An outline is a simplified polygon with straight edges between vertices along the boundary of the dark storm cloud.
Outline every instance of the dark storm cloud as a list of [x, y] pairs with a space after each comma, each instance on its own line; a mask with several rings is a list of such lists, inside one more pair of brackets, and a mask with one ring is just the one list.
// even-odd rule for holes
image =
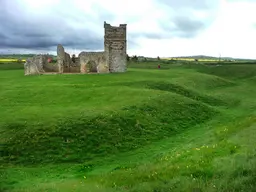
[[[107, 12], [99, 6], [95, 5], [94, 8], [103, 10], [93, 18], [89, 15], [81, 13], [72, 6], [72, 4], [63, 4], [63, 7], [50, 7], [54, 10], [50, 15], [46, 15], [39, 17], [27, 14], [30, 11], [16, 1], [0, 0], [0, 48], [2, 49], [6, 48], [35, 49], [44, 49], [54, 47], [59, 43], [68, 48], [98, 50], [103, 48], [103, 36], [104, 30], [103, 25], [103, 21], [113, 19], [113, 15]], [[94, 33], [96, 29], [98, 33]]]
[[[40, 50], [47, 49], [55, 50], [57, 44], [61, 44], [68, 49], [98, 50], [103, 49], [103, 38], [104, 34], [103, 21], [110, 23], [117, 18], [115, 14], [108, 11], [99, 3], [95, 3], [91, 8], [94, 14], [88, 13], [71, 1], [61, 1], [60, 4], [51, 5], [50, 9], [43, 8], [37, 11], [29, 10], [22, 0], [0, 0], [0, 49], [11, 49], [11, 48]], [[138, 22], [139, 18], [131, 17], [126, 19], [128, 26], [128, 43], [129, 48], [138, 47], [136, 40], [141, 37], [149, 39], [162, 39], [178, 37], [185, 38], [192, 38], [199, 34], [201, 31], [209, 26], [213, 17], [210, 13], [205, 19], [199, 18], [193, 15], [193, 11], [210, 12], [216, 9], [218, 0], [214, 1], [210, 0], [156, 0], [156, 2], [163, 10], [170, 14], [167, 17], [157, 21], [161, 30], [159, 33], [149, 32], [132, 33], [129, 29], [129, 23]]]

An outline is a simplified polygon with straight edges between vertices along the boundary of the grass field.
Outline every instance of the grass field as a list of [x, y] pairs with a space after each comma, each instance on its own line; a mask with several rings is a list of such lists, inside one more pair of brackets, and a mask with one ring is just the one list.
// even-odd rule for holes
[[256, 64], [240, 65], [207, 66], [198, 64], [161, 64], [161, 69], [157, 69], [157, 62], [129, 63], [128, 73], [116, 74], [84, 75], [54, 75], [24, 76], [23, 65], [18, 63], [0, 64], [0, 131], [1, 154], [0, 191], [21, 192], [68, 192], [72, 191], [111, 192], [125, 191], [130, 192], [163, 192], [174, 191], [181, 192], [191, 191], [222, 192], [241, 191], [252, 192], [256, 190]]

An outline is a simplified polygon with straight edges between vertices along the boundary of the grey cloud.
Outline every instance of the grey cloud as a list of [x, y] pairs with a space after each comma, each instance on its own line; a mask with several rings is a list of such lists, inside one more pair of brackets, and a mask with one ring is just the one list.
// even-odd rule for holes
[[[70, 3], [66, 1], [61, 2], [63, 5], [52, 6], [49, 15], [44, 15], [44, 17], [35, 15], [31, 16], [27, 14], [26, 5], [19, 4], [19, 0], [6, 1], [8, 0], [0, 0], [0, 49], [9, 49], [13, 48], [41, 50], [48, 49], [56, 49], [57, 44], [61, 44], [66, 48], [71, 48], [87, 50], [99, 50], [103, 49], [103, 36], [104, 34], [103, 21], [113, 21], [114, 15], [108, 12], [104, 12], [104, 8], [99, 5], [94, 5], [93, 9], [95, 9], [100, 13], [95, 16], [92, 16], [83, 12]], [[134, 42], [130, 41], [130, 46], [135, 46]]]
[[247, 2], [256, 3], [256, 0], [227, 0], [227, 2], [231, 2], [229, 3], [236, 2]]
[[[138, 34], [131, 34], [132, 38], [141, 37], [152, 39], [169, 39], [177, 37], [184, 38], [192, 38], [198, 35], [202, 32], [209, 27], [216, 17], [219, 6], [220, 1], [218, 0], [215, 1], [211, 0], [178, 0], [180, 1], [174, 0], [154, 0], [159, 5], [161, 9], [170, 13], [169, 16], [158, 21], [159, 27], [163, 30], [158, 33], [147, 32], [149, 31]], [[197, 16], [195, 13], [201, 13], [206, 16], [203, 19]]]
[[47, 36], [40, 36], [36, 35], [32, 36], [28, 36], [25, 34], [26, 35], [21, 35], [17, 37], [13, 37], [2, 40], [0, 38], [0, 48], [4, 48], [7, 47], [12, 48], [37, 49], [47, 48], [56, 47], [56, 45], [60, 43], [65, 47], [80, 49], [90, 49], [92, 50], [103, 49], [103, 39], [99, 38], [85, 38], [83, 39], [77, 36], [65, 36], [59, 39], [59, 41], [57, 37]]
[[132, 33], [129, 35], [130, 39], [135, 39], [133, 40], [140, 38], [155, 39], [161, 40], [162, 39], [169, 38], [169, 37], [165, 32], [159, 33], [145, 32], [141, 32], [143, 33]]
[[0, 39], [2, 39], [2, 40], [7, 38], [5, 34], [0, 33]]
[[[159, 21], [159, 26], [162, 28], [163, 32], [159, 34], [149, 34], [151, 35], [146, 34], [145, 36], [151, 38], [149, 37], [160, 39], [180, 37], [181, 38], [192, 38], [198, 35], [210, 26], [213, 21], [215, 20], [219, 6], [220, 1], [218, 0], [214, 1], [210, 0], [178, 0], [180, 1], [174, 0], [157, 0], [155, 1], [165, 6], [161, 7], [167, 11], [170, 10], [170, 16]], [[199, 13], [205, 15], [203, 19], [197, 16], [195, 13]]]
[[170, 37], [177, 37], [188, 38], [192, 38], [196, 36], [209, 25], [200, 20], [194, 20], [188, 17], [180, 16], [179, 17], [175, 17], [173, 20], [168, 23], [161, 23], [162, 28], [163, 28]]
[[[60, 43], [67, 49], [99, 50], [103, 48], [103, 37], [104, 33], [103, 22], [105, 20], [110, 23], [115, 20], [115, 15], [111, 13], [99, 4], [94, 4], [92, 8], [96, 14], [91, 15], [82, 10], [70, 1], [63, 1], [47, 10], [41, 9], [39, 14], [29, 15], [30, 11], [26, 9], [26, 5], [22, 4], [22, 0], [0, 0], [0, 49], [9, 49], [14, 48], [39, 50], [56, 49], [56, 45]], [[176, 37], [191, 38], [197, 35], [203, 30], [209, 26], [214, 17], [214, 14], [208, 14], [207, 18], [203, 21], [199, 18], [193, 15], [193, 11], [207, 12], [212, 13], [218, 5], [218, 1], [204, 0], [156, 0], [160, 7], [170, 12], [169, 17], [159, 20], [158, 23], [163, 32], [157, 33], [153, 33], [149, 31], [140, 33], [134, 33], [129, 30], [129, 23], [137, 22], [138, 17], [125, 18], [128, 25], [128, 49], [140, 46], [135, 42], [138, 38], [142, 37], [150, 39], [163, 39]], [[46, 11], [50, 14], [40, 15]]]
[[144, 33], [131, 33], [131, 38], [137, 38], [142, 37], [150, 39], [160, 39], [158, 40], [165, 39], [171, 39], [176, 37], [185, 38], [192, 38], [196, 36], [201, 32], [208, 27], [207, 23], [200, 20], [198, 20], [183, 16], [177, 16], [175, 17], [169, 19], [171, 20], [165, 20], [159, 21], [159, 25], [162, 30], [160, 33], [142, 32]]
[[186, 31], [190, 30], [194, 32], [195, 31], [197, 31], [203, 28], [205, 25], [202, 21], [194, 20], [191, 19], [187, 17], [176, 17], [174, 20], [174, 21], [176, 28], [182, 31]]
[[219, 0], [156, 0], [156, 2], [157, 2], [164, 5], [177, 10], [178, 9], [185, 9], [185, 8], [201, 10], [210, 9], [217, 6], [219, 2]]

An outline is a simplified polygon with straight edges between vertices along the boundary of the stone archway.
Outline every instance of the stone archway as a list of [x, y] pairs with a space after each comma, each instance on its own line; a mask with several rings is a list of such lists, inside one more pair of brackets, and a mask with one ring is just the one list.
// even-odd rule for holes
[[90, 73], [97, 73], [98, 72], [97, 69], [97, 63], [95, 61], [91, 60], [89, 61], [88, 61], [86, 65], [87, 65], [87, 72]]
[[88, 73], [108, 73], [109, 71], [109, 67], [107, 61], [105, 52], [81, 52], [79, 55], [80, 68], [80, 72], [83, 74]]

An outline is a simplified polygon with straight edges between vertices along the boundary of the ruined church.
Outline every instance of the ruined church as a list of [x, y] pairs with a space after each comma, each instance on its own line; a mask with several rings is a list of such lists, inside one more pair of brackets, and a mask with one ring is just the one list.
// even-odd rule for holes
[[25, 75], [39, 74], [52, 73], [60, 73], [58, 74], [67, 73], [80, 73], [84, 74], [89, 73], [108, 73], [125, 72], [126, 70], [127, 43], [126, 24], [121, 24], [117, 27], [118, 26], [112, 26], [104, 21], [104, 28], [105, 32], [104, 37], [104, 52], [81, 52], [75, 60], [72, 60], [70, 56], [65, 50], [63, 46], [59, 44], [57, 47], [57, 64], [49, 63], [48, 55], [38, 55], [28, 59], [24, 65]]

